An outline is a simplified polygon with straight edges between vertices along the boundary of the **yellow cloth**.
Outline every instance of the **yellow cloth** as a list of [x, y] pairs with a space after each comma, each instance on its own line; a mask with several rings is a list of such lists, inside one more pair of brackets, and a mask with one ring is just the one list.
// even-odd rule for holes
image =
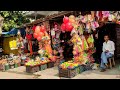
[[17, 46], [17, 41], [15, 40], [13, 40], [9, 42], [9, 45], [11, 50], [18, 49]]

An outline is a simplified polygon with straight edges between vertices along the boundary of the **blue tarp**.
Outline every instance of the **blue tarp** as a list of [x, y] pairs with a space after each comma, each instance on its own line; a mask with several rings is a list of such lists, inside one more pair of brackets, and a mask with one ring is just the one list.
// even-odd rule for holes
[[[3, 35], [13, 35], [11, 34], [17, 35], [18, 29], [14, 28], [12, 29], [8, 32], [2, 32]], [[21, 30], [20, 28], [21, 35], [24, 36], [25, 36], [26, 33], [24, 28], [22, 28]]]
[[10, 33], [8, 32], [2, 32], [3, 35]]
[[15, 34], [16, 35], [18, 31], [18, 30], [14, 28], [12, 29], [8, 32], [2, 32], [3, 35], [8, 35]]
[[18, 29], [14, 28], [10, 30], [8, 34], [11, 35], [12, 34], [17, 35]]

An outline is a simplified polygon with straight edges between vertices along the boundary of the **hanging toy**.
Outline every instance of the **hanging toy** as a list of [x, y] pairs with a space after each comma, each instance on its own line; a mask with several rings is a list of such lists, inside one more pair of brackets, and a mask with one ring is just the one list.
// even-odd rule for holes
[[41, 25], [40, 30], [40, 32], [44, 33], [46, 31], [46, 27], [43, 25]]
[[66, 24], [66, 31], [67, 31], [71, 32], [73, 28], [72, 24], [69, 22], [67, 23]]
[[79, 25], [78, 29], [79, 35], [83, 35], [83, 26], [81, 25]]
[[81, 21], [84, 23], [88, 22], [87, 21], [87, 16], [85, 16], [87, 15], [83, 16]]
[[86, 40], [84, 36], [82, 36], [82, 50], [87, 50], [89, 48]]
[[110, 14], [109, 11], [102, 11], [103, 17], [104, 18], [108, 18]]
[[51, 33], [52, 38], [55, 38], [55, 30], [53, 29], [52, 28]]
[[92, 22], [93, 20], [92, 16], [90, 15], [88, 15], [87, 18], [89, 20], [86, 20]]
[[95, 28], [98, 28], [99, 26], [98, 22], [95, 21], [94, 24], [95, 24]]
[[98, 11], [97, 10], [96, 15], [99, 21], [100, 21], [104, 18], [103, 17], [102, 11]]
[[89, 34], [91, 31], [91, 23], [89, 22], [87, 23], [86, 24], [86, 31], [87, 29]]
[[90, 35], [89, 36], [87, 40], [89, 47], [89, 48], [93, 48], [94, 46], [93, 47], [94, 43], [93, 35], [92, 34]]
[[93, 22], [91, 22], [91, 27], [94, 32], [96, 30], [95, 25], [95, 23]]
[[63, 20], [64, 24], [68, 23], [69, 22], [69, 18], [65, 16], [64, 16]]
[[35, 31], [35, 33], [39, 33], [41, 28], [40, 26], [36, 26]]

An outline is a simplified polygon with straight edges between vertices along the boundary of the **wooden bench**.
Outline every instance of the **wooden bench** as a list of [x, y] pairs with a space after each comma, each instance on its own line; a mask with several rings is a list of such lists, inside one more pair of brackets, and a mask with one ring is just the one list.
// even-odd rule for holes
[[116, 65], [115, 64], [114, 56], [113, 56], [109, 58], [108, 57], [110, 69], [113, 69], [111, 68]]

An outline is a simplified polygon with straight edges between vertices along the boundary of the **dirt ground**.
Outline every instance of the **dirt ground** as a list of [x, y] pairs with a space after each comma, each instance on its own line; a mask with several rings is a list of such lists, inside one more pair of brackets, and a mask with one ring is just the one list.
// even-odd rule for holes
[[[68, 79], [66, 78], [62, 78], [58, 77], [58, 69], [59, 68], [55, 67], [41, 71], [31, 74], [26, 73], [25, 71], [25, 67], [23, 66], [21, 66], [21, 67], [13, 69], [11, 69], [5, 72], [0, 72], [0, 79]], [[71, 79], [120, 79], [120, 69], [119, 71], [118, 66], [117, 66], [112, 69], [108, 69], [108, 70], [104, 72], [100, 72], [99, 70], [94, 70], [86, 71], [78, 75]]]

